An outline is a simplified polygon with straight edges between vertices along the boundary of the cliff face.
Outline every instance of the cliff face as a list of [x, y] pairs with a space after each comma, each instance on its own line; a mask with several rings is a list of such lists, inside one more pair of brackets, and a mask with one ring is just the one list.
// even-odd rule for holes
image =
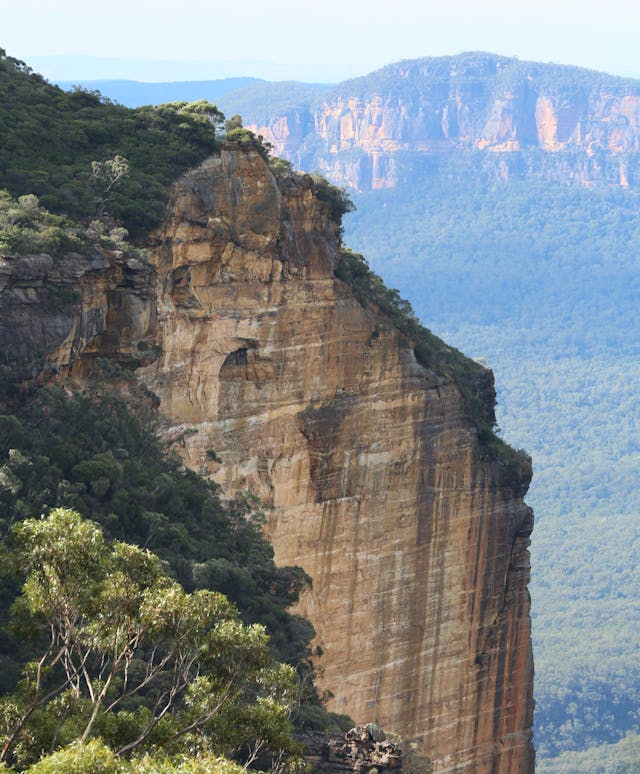
[[318, 168], [335, 181], [362, 191], [395, 186], [406, 156], [446, 157], [454, 151], [483, 151], [483, 166], [489, 166], [494, 177], [530, 174], [563, 181], [634, 186], [640, 182], [640, 164], [628, 157], [640, 149], [640, 83], [568, 67], [523, 62], [487, 54], [466, 55], [402, 62], [362, 78], [341, 84], [314, 103], [279, 111], [257, 122], [247, 113], [248, 123], [274, 145], [276, 152], [306, 169]]
[[[315, 198], [308, 178], [289, 177], [278, 186], [259, 155], [225, 152], [182, 180], [171, 203], [171, 216], [156, 250], [156, 262], [162, 289], [159, 300], [161, 358], [143, 374], [174, 424], [198, 430], [186, 436], [183, 453], [190, 466], [214, 476], [230, 492], [249, 488], [270, 505], [269, 530], [279, 563], [300, 564], [313, 577], [313, 590], [303, 598], [299, 608], [316, 626], [321, 685], [335, 694], [330, 707], [419, 739], [437, 771], [523, 772], [532, 770], [531, 731], [532, 716], [527, 547], [532, 515], [521, 499], [528, 484], [486, 453], [466, 418], [460, 395], [451, 379], [420, 366], [401, 335], [380, 316], [363, 308], [334, 274], [337, 234], [326, 204]], [[214, 449], [222, 463], [207, 460], [206, 449]]]
[[[73, 319], [49, 346], [49, 363], [57, 369], [67, 366], [79, 379], [97, 355], [137, 365], [139, 378], [160, 398], [160, 408], [185, 443], [180, 449], [188, 465], [218, 480], [228, 493], [249, 489], [270, 505], [268, 529], [280, 564], [300, 564], [314, 579], [298, 608], [316, 627], [320, 685], [334, 694], [329, 707], [418, 740], [436, 772], [525, 773], [534, 771], [531, 732], [533, 708], [527, 549], [533, 516], [522, 500], [530, 477], [494, 457], [480, 441], [453, 379], [417, 363], [410, 343], [381, 314], [358, 304], [348, 286], [334, 276], [339, 232], [329, 204], [316, 198], [311, 178], [290, 174], [276, 181], [258, 152], [227, 148], [179, 181], [170, 202], [170, 217], [152, 245], [156, 279], [149, 302], [148, 268], [122, 266], [111, 256], [78, 300]], [[98, 321], [91, 335], [85, 322], [90, 313]]]
[[155, 357], [154, 345], [156, 308], [155, 271], [134, 258], [127, 258], [120, 252], [96, 248], [90, 258], [73, 252], [56, 259], [46, 253], [18, 257], [0, 258], [0, 350], [3, 354], [1, 365], [19, 379], [48, 379], [60, 372], [66, 373], [73, 368], [78, 375], [97, 356], [130, 366], [137, 366]]

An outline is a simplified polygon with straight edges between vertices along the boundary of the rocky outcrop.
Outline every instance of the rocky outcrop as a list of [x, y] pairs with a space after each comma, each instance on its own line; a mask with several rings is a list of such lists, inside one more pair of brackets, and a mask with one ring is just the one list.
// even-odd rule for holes
[[40, 254], [0, 257], [0, 369], [10, 373], [13, 380], [28, 380], [38, 375], [42, 378], [51, 377], [52, 373], [66, 372], [75, 367], [77, 373], [81, 362], [86, 363], [98, 354], [120, 364], [136, 366], [154, 357], [153, 338], [155, 331], [156, 296], [155, 271], [135, 258], [125, 256], [122, 252], [95, 247], [89, 256], [71, 252], [60, 256]]
[[[316, 627], [317, 667], [321, 687], [333, 693], [329, 708], [377, 724], [415, 741], [436, 772], [532, 773], [532, 680], [527, 547], [533, 516], [522, 500], [531, 474], [525, 457], [501, 454], [474, 422], [458, 385], [447, 369], [417, 362], [412, 343], [372, 304], [358, 302], [349, 286], [336, 277], [340, 228], [330, 199], [320, 197], [311, 177], [286, 172], [277, 180], [258, 151], [228, 146], [176, 184], [165, 225], [149, 245], [152, 267], [128, 264], [122, 256], [103, 254], [100, 265], [85, 261], [77, 268], [79, 295], [45, 344], [49, 366], [81, 379], [97, 357], [137, 367], [138, 377], [157, 397], [188, 465], [218, 481], [227, 493], [250, 489], [268, 507], [268, 528], [279, 564], [300, 564], [313, 578], [313, 589], [303, 596], [298, 608]], [[4, 277], [5, 288], [29, 310], [30, 296], [58, 270], [44, 259], [29, 258], [19, 272], [14, 264]], [[29, 328], [47, 329], [44, 316], [24, 323]]]
[[417, 363], [411, 344], [381, 314], [356, 302], [349, 287], [335, 277], [339, 227], [307, 176], [289, 175], [277, 182], [257, 151], [241, 154], [227, 149], [181, 180], [170, 204], [171, 216], [157, 242], [155, 261], [162, 289], [158, 300], [161, 358], [142, 371], [175, 428], [190, 428], [181, 451], [188, 464], [220, 482], [226, 491], [251, 490], [270, 507], [268, 529], [280, 564], [299, 564], [313, 577], [313, 589], [298, 606], [316, 627], [320, 684], [334, 694], [329, 708], [378, 723], [407, 737], [417, 737], [438, 772], [531, 772], [532, 674], [527, 583], [531, 511], [521, 502], [529, 479], [493, 456], [481, 442], [452, 377]]
[[482, 163], [477, 166], [490, 177], [530, 175], [587, 185], [601, 183], [628, 187], [640, 184], [640, 163], [633, 157], [640, 147], [640, 82], [569, 67], [526, 62], [488, 54], [465, 54], [454, 57], [429, 58], [398, 63], [365, 77], [345, 82], [310, 103], [274, 111], [268, 120], [253, 121], [250, 108], [245, 111], [245, 122], [271, 142], [278, 153], [305, 169], [319, 169], [333, 181], [362, 191], [394, 186], [403, 176], [408, 155], [415, 166], [417, 158], [449, 158], [454, 151], [467, 153], [482, 152]]
[[[397, 743], [387, 740], [386, 734], [378, 727], [373, 724], [353, 728], [343, 736], [337, 735], [311, 734], [306, 735], [299, 740], [303, 747], [303, 756], [305, 763], [311, 766], [312, 770], [325, 772], [325, 774], [369, 774], [403, 774], [403, 751]], [[430, 774], [431, 768], [428, 760], [424, 757], [421, 769], [412, 769], [422, 774]]]

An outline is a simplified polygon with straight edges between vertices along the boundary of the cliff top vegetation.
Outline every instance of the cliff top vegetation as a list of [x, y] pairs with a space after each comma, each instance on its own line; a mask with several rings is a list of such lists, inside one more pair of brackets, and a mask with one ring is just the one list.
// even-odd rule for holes
[[99, 94], [79, 88], [69, 93], [49, 84], [26, 65], [0, 49], [0, 132], [4, 138], [0, 150], [0, 188], [5, 188], [15, 196], [35, 193], [47, 209], [76, 218], [90, 219], [100, 212], [109, 183], [104, 174], [107, 165], [120, 157], [128, 161], [127, 172], [118, 179], [118, 196], [108, 200], [108, 212], [137, 237], [161, 223], [170, 185], [183, 171], [197, 164], [217, 150], [215, 126], [224, 116], [207, 102], [182, 102], [131, 109], [112, 103]]
[[324, 99], [334, 96], [366, 96], [375, 93], [391, 93], [395, 96], [422, 96], [432, 88], [437, 89], [444, 84], [478, 86], [482, 85], [490, 90], [507, 89], [526, 82], [554, 93], [579, 91], [590, 93], [605, 90], [613, 94], [640, 94], [640, 80], [612, 75], [574, 66], [535, 62], [484, 52], [466, 52], [453, 56], [426, 57], [401, 61], [386, 66], [369, 74], [339, 83]]

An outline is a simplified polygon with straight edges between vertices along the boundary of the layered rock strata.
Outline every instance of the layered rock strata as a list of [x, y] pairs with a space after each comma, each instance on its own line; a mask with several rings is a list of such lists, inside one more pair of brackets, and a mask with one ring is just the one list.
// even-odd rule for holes
[[66, 374], [73, 369], [77, 373], [95, 357], [99, 356], [122, 365], [136, 366], [155, 358], [156, 274], [152, 267], [119, 251], [95, 246], [91, 255], [71, 253], [56, 257], [43, 253], [0, 258], [0, 373], [9, 372], [13, 380], [46, 379], [60, 372]]
[[171, 215], [157, 245], [155, 260], [161, 287], [158, 301], [161, 357], [142, 376], [161, 399], [161, 408], [179, 431], [190, 429], [181, 452], [189, 465], [217, 479], [227, 492], [250, 490], [270, 506], [268, 527], [279, 564], [300, 564], [314, 579], [298, 608], [316, 627], [320, 685], [334, 694], [329, 707], [417, 739], [438, 772], [531, 772], [532, 671], [527, 584], [531, 513], [522, 500], [529, 479], [492, 456], [482, 444], [452, 378], [418, 364], [410, 344], [383, 315], [356, 302], [349, 287], [335, 277], [339, 228], [328, 203], [318, 200], [310, 178], [292, 174], [277, 182], [259, 154], [224, 151], [181, 180], [170, 204]]

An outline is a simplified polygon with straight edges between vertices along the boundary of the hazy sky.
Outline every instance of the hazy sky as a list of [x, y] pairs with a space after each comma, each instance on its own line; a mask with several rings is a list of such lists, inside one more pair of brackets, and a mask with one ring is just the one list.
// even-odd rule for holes
[[[179, 80], [249, 74], [267, 78], [333, 81], [362, 74], [399, 59], [482, 50], [529, 59], [580, 65], [625, 75], [640, 75], [640, 2], [636, 0], [609, 0], [605, 3], [571, 0], [386, 0], [201, 0], [0, 0], [0, 46], [51, 78], [127, 77], [148, 80]], [[72, 62], [50, 56], [72, 54], [96, 57]], [[153, 67], [143, 65], [142, 60], [155, 60]], [[111, 60], [126, 60], [123, 66]]]

